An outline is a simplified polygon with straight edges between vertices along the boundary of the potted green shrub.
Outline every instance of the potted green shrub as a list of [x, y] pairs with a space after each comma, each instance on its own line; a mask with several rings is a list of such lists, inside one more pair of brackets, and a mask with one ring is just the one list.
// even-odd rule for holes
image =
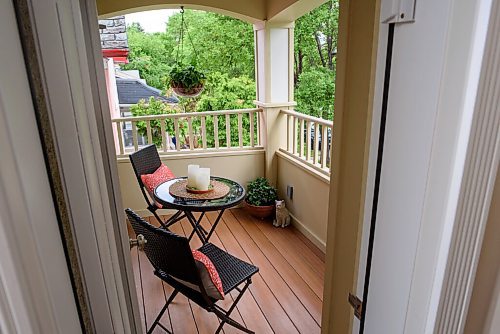
[[204, 85], [206, 78], [205, 74], [197, 70], [195, 66], [191, 65], [183, 67], [178, 64], [174, 66], [170, 73], [170, 84], [172, 88], [176, 95], [184, 97], [195, 97], [199, 95], [203, 91]]
[[275, 202], [277, 198], [277, 190], [269, 184], [268, 180], [262, 177], [260, 177], [255, 180], [249, 183], [247, 189], [247, 195], [245, 201], [248, 212], [255, 217], [262, 219], [266, 218], [270, 216], [274, 213], [275, 206]]

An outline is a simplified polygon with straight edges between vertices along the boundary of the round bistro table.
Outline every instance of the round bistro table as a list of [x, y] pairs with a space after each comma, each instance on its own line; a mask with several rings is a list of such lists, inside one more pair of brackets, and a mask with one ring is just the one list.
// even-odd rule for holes
[[[154, 192], [154, 197], [164, 208], [177, 210], [177, 213], [172, 216], [165, 224], [169, 226], [185, 217], [194, 228], [189, 237], [189, 241], [195, 233], [204, 244], [208, 242], [220, 220], [225, 210], [235, 206], [242, 202], [245, 197], [245, 189], [238, 183], [232, 180], [225, 178], [212, 176], [210, 180], [215, 180], [224, 183], [229, 187], [229, 191], [227, 195], [221, 198], [215, 199], [192, 199], [173, 196], [170, 192], [170, 188], [174, 183], [187, 178], [185, 177], [175, 178], [163, 183], [156, 188]], [[210, 211], [220, 211], [210, 230], [206, 231], [200, 224], [206, 212]], [[201, 212], [200, 218], [196, 219], [192, 212]]]

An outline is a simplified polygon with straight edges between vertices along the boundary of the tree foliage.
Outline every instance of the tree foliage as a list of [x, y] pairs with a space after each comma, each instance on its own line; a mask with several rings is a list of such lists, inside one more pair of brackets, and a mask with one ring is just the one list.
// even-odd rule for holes
[[335, 86], [335, 71], [338, 35], [338, 23], [339, 7], [338, 0], [331, 0], [297, 20], [295, 30], [295, 52], [294, 56], [295, 68], [294, 76], [296, 91], [297, 110], [310, 115], [332, 119], [334, 102]]
[[[129, 62], [123, 69], [137, 69], [148, 84], [170, 94], [169, 73], [178, 62], [194, 65], [207, 76], [204, 93], [193, 99], [181, 98], [177, 111], [190, 112], [249, 108], [253, 108], [256, 90], [255, 81], [253, 28], [250, 24], [222, 15], [200, 11], [186, 10], [184, 15], [187, 26], [183, 45], [179, 45], [179, 35], [181, 24], [181, 16], [179, 12], [169, 18], [165, 33], [147, 33], [137, 24], [132, 24], [127, 28], [129, 43]], [[296, 21], [295, 32], [295, 71], [294, 76], [297, 110], [307, 114], [333, 120], [335, 84], [335, 72], [338, 32], [338, 0], [330, 0], [324, 4]], [[134, 115], [155, 114], [177, 112], [170, 107], [161, 107], [159, 101], [147, 101], [132, 109]], [[238, 117], [233, 115], [230, 119], [231, 125], [231, 145], [238, 145]], [[214, 145], [213, 128], [214, 117], [207, 117], [206, 121], [208, 146]], [[226, 145], [225, 117], [218, 117], [219, 137], [220, 145]], [[244, 136], [243, 141], [246, 146], [250, 141], [249, 126], [250, 118], [245, 114], [243, 120]], [[154, 142], [161, 143], [161, 133], [159, 136], [159, 124], [152, 122]], [[200, 135], [200, 119], [193, 119], [195, 134]], [[137, 124], [141, 134], [145, 134], [145, 124]], [[171, 125], [167, 123], [167, 131], [172, 132]]]

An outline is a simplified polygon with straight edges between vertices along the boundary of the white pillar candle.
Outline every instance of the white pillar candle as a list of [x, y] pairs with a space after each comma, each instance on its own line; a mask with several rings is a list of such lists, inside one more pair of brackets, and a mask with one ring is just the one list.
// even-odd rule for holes
[[199, 165], [188, 165], [188, 171], [187, 186], [191, 188], [196, 188], [197, 179], [197, 175], [199, 171]]
[[210, 183], [210, 168], [199, 168], [198, 173], [196, 179], [196, 189], [204, 191], [208, 190]]

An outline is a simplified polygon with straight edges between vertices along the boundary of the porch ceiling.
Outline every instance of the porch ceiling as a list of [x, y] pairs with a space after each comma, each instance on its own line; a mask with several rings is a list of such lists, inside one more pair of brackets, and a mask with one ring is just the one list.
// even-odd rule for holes
[[187, 8], [211, 11], [238, 18], [251, 23], [267, 20], [272, 21], [287, 22], [291, 22], [325, 2], [327, 0], [256, 0], [252, 1], [242, 0], [190, 0], [186, 1], [166, 0], [97, 0], [98, 13], [100, 18], [112, 17], [112, 16], [154, 9], [177, 8], [182, 4]]

